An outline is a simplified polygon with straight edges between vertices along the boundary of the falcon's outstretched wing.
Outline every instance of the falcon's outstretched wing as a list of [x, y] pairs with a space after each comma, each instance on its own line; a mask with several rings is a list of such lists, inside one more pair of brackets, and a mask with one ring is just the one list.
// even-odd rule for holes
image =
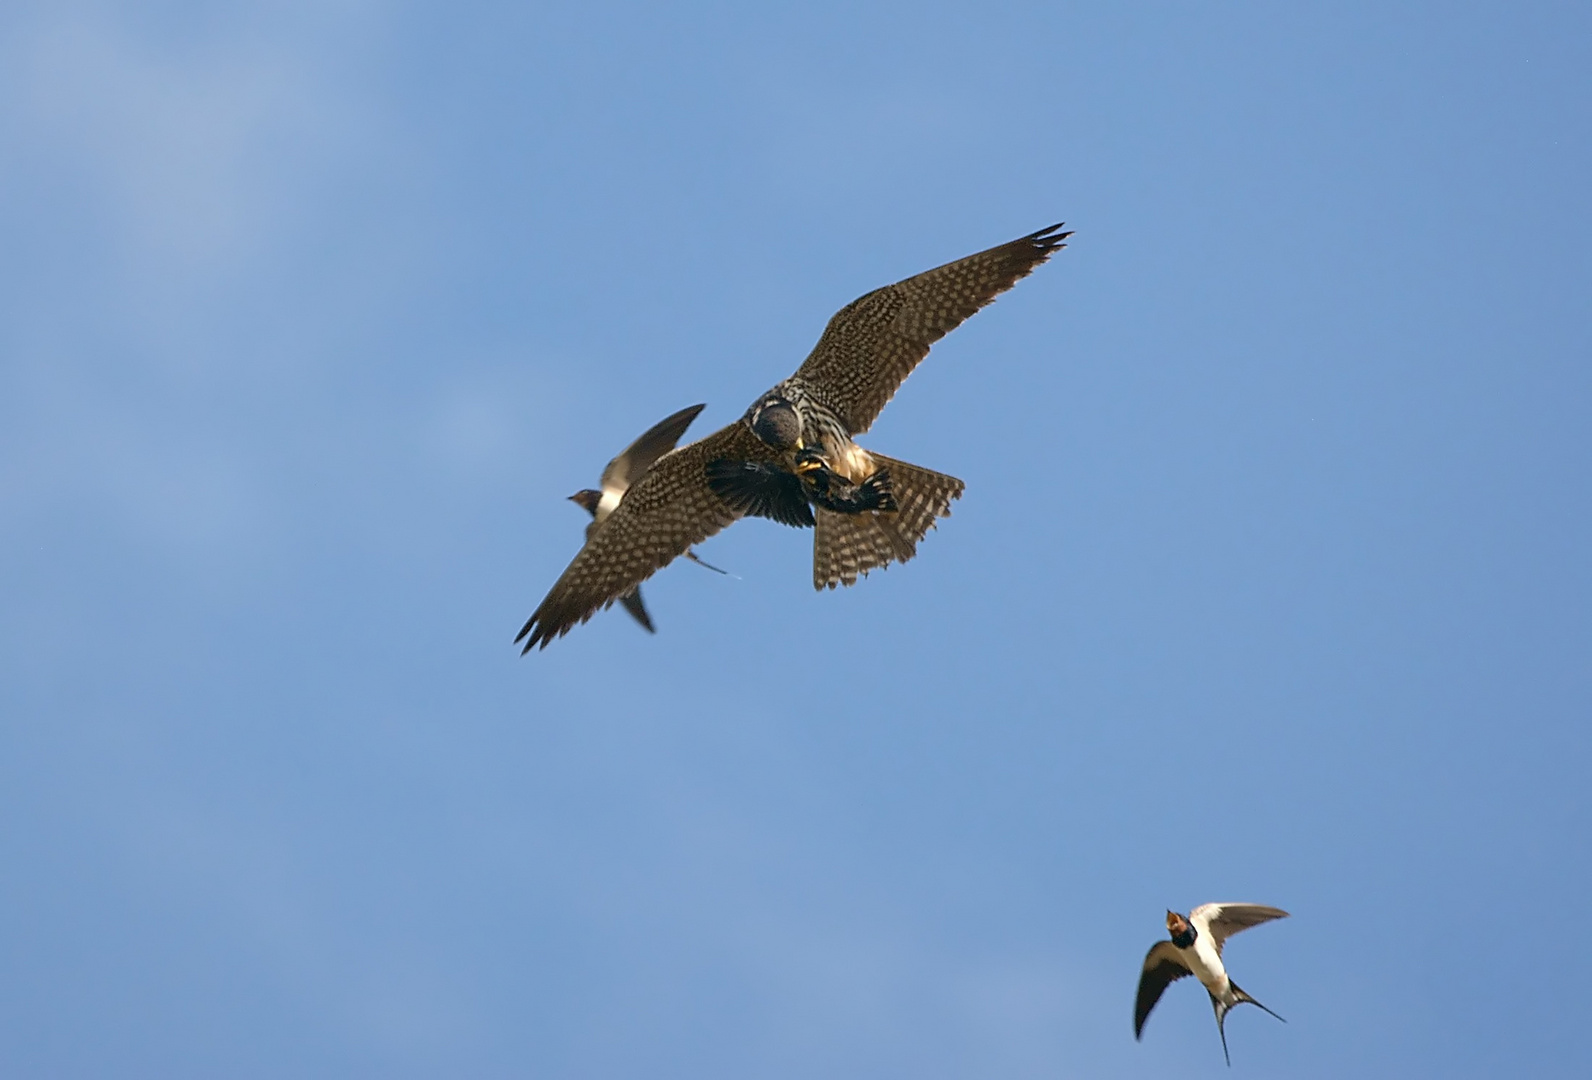
[[1289, 917], [1289, 913], [1274, 907], [1243, 903], [1213, 903], [1199, 906], [1190, 913], [1189, 920], [1200, 933], [1209, 933], [1220, 955], [1226, 939], [1243, 930], [1272, 920]]
[[616, 601], [683, 552], [734, 522], [741, 514], [712, 490], [707, 478], [707, 463], [719, 459], [772, 462], [775, 455], [739, 420], [704, 439], [664, 455], [630, 488], [617, 508], [595, 532], [527, 622], [514, 641], [525, 641], [522, 653], [546, 644]]
[[1134, 1031], [1136, 1039], [1140, 1037], [1146, 1020], [1166, 988], [1173, 982], [1193, 973], [1184, 963], [1176, 948], [1169, 940], [1158, 941], [1149, 951], [1143, 965], [1135, 1003]]
[[930, 346], [1041, 264], [1071, 236], [1059, 224], [868, 293], [836, 313], [796, 376], [825, 391], [854, 436], [866, 431], [908, 375], [929, 352]]

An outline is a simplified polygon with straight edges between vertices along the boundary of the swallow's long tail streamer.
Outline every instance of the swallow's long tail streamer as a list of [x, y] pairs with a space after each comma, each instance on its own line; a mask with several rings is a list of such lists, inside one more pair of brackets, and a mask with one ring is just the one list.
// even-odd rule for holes
[[686, 558], [700, 566], [722, 575], [731, 576], [728, 572], [718, 567], [703, 560], [692, 551], [688, 550], [685, 553]]
[[[1229, 1068], [1231, 1064], [1225, 1037], [1225, 1016], [1230, 1010], [1232, 1006], [1224, 1008], [1214, 995], [1211, 998], [1216, 1017], [1225, 1057]], [[1230, 988], [1238, 999], [1238, 1003], [1249, 1003], [1257, 1006], [1280, 1021], [1287, 1023], [1285, 1019], [1254, 998], [1236, 984], [1230, 981]]]

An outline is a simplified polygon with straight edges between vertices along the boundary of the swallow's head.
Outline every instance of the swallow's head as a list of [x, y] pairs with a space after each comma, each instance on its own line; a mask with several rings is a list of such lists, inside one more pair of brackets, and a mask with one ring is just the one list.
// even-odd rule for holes
[[1187, 948], [1191, 945], [1198, 935], [1189, 920], [1178, 913], [1168, 910], [1166, 914], [1166, 921], [1167, 929], [1173, 943], [1180, 948]]
[[601, 497], [601, 492], [593, 489], [584, 489], [569, 497], [569, 501], [576, 503], [595, 517]]
[[800, 415], [794, 405], [786, 399], [777, 395], [769, 395], [754, 405], [748, 416], [748, 423], [755, 434], [765, 443], [776, 450], [784, 451], [802, 448], [802, 424]]

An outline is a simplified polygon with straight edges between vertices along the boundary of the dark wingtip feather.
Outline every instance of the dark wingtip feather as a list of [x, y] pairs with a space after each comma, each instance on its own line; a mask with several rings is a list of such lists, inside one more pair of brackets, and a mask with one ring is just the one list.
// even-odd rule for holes
[[1067, 246], [1065, 241], [1073, 235], [1073, 231], [1057, 232], [1066, 223], [1059, 223], [1032, 234], [1025, 238], [1038, 253], [1041, 262], [1045, 261], [1054, 252]]
[[525, 625], [515, 639], [515, 644], [524, 639], [524, 644], [520, 655], [525, 656], [533, 649], [545, 649], [553, 638], [568, 632], [569, 626], [563, 626], [555, 631], [550, 627], [549, 622], [542, 611], [538, 610]]

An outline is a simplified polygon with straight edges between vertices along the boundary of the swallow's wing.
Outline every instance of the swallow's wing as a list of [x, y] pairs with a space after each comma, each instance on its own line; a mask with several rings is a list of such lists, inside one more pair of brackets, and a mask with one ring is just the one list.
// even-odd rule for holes
[[815, 523], [813, 512], [797, 476], [779, 465], [767, 462], [726, 459], [708, 461], [707, 474], [710, 487], [731, 507], [744, 515], [764, 517], [792, 527], [812, 527]]
[[601, 479], [601, 489], [623, 495], [647, 470], [659, 458], [674, 448], [679, 439], [706, 405], [698, 404], [679, 411], [655, 425], [642, 435], [606, 466]]
[[1227, 938], [1245, 929], [1276, 919], [1289, 917], [1289, 913], [1274, 907], [1243, 903], [1214, 903], [1202, 905], [1191, 912], [1189, 918], [1198, 932], [1210, 935], [1219, 955]]
[[866, 431], [908, 375], [927, 354], [933, 344], [1038, 266], [1070, 236], [1059, 224], [863, 295], [834, 315], [816, 346], [796, 375], [825, 391], [854, 436]]
[[772, 452], [739, 420], [711, 436], [662, 456], [633, 486], [568, 567], [514, 640], [524, 642], [523, 652], [548, 643], [619, 599], [680, 554], [735, 521], [742, 514], [714, 492], [707, 479], [707, 463], [718, 460], [772, 461]]
[[1143, 965], [1137, 993], [1134, 1020], [1134, 1032], [1137, 1040], [1141, 1035], [1144, 1024], [1166, 988], [1173, 982], [1192, 973], [1183, 961], [1177, 949], [1169, 940], [1158, 941], [1149, 951]]
[[655, 633], [655, 629], [643, 601], [639, 587], [619, 598], [620, 602], [639, 625], [649, 633]]

